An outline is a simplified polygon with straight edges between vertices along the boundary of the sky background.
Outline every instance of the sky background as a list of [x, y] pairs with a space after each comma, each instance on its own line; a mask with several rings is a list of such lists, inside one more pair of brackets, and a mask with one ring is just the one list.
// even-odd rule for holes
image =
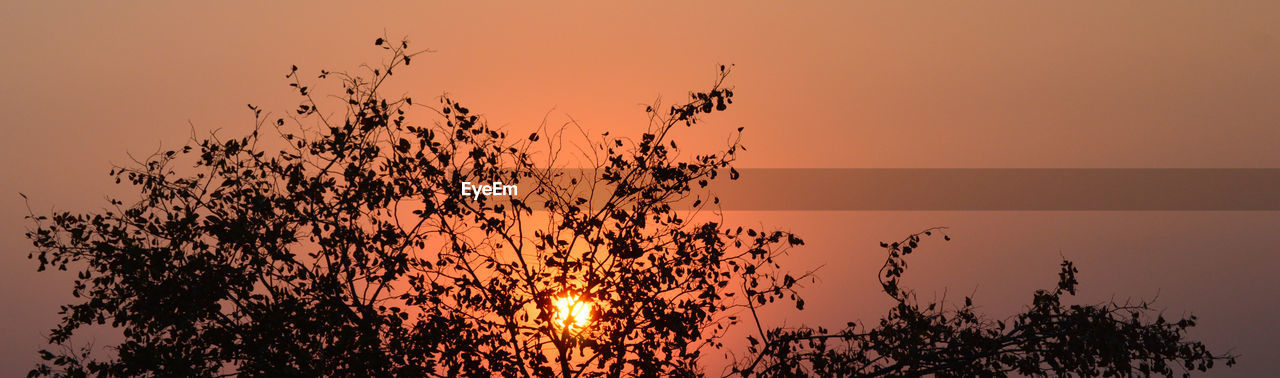
[[[183, 143], [192, 131], [240, 135], [252, 128], [248, 102], [285, 115], [298, 105], [283, 76], [294, 63], [311, 76], [320, 69], [345, 70], [382, 58], [373, 38], [408, 36], [414, 47], [434, 49], [397, 74], [394, 89], [425, 99], [447, 93], [519, 136], [547, 117], [561, 122], [571, 116], [591, 131], [638, 135], [645, 126], [644, 106], [661, 97], [674, 101], [711, 84], [718, 64], [734, 64], [735, 107], [675, 136], [690, 152], [719, 149], [735, 127], [746, 126], [739, 166], [757, 168], [1280, 168], [1280, 5], [1275, 2], [923, 2], [764, 4], [649, 2], [634, 5], [581, 3], [494, 4], [282, 4], [56, 3], [7, 1], [0, 11], [0, 261], [0, 376], [20, 375], [30, 368], [60, 305], [70, 301], [71, 274], [35, 273], [36, 263], [27, 259], [25, 192], [35, 212], [101, 210], [108, 195], [132, 195], [105, 175], [112, 165]], [[905, 282], [928, 294], [971, 295], [993, 316], [1004, 317], [1030, 302], [1033, 289], [1053, 285], [1061, 256], [1076, 260], [1082, 284], [1080, 302], [1156, 297], [1167, 315], [1197, 314], [1202, 321], [1193, 334], [1218, 350], [1242, 354], [1239, 367], [1212, 375], [1257, 376], [1280, 371], [1280, 253], [1279, 212], [915, 212], [737, 212], [730, 216], [739, 222], [791, 229], [809, 242], [787, 261], [798, 268], [822, 266], [819, 282], [809, 285], [806, 311], [766, 317], [775, 324], [839, 325], [851, 319], [875, 320], [887, 310], [873, 273], [884, 257], [875, 245], [930, 226], [951, 226], [952, 243], [930, 242], [913, 260]]]

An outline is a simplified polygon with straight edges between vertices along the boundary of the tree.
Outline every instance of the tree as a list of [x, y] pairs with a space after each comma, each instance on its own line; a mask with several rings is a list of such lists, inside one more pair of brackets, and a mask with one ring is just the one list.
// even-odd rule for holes
[[[592, 165], [587, 171], [559, 171], [566, 129], [541, 128], [526, 138], [510, 136], [447, 95], [430, 107], [407, 97], [383, 97], [382, 85], [417, 56], [406, 43], [378, 38], [374, 44], [387, 51], [388, 60], [357, 75], [320, 70], [318, 78], [342, 83], [341, 117], [326, 116], [330, 104], [315, 96], [295, 65], [287, 76], [302, 102], [291, 117], [274, 119], [253, 105], [255, 131], [241, 138], [223, 139], [214, 134], [110, 173], [140, 190], [138, 201], [111, 200], [112, 209], [96, 213], [33, 215], [32, 239], [40, 269], [77, 270], [73, 302], [62, 307], [60, 323], [50, 332], [50, 343], [62, 349], [40, 352], [44, 361], [30, 375], [451, 375], [558, 376], [699, 375], [698, 359], [708, 348], [722, 348], [725, 332], [743, 313], [780, 300], [803, 308], [796, 285], [811, 272], [791, 275], [774, 260], [804, 241], [788, 232], [728, 226], [715, 216], [718, 200], [705, 190], [710, 181], [739, 175], [731, 166], [742, 146], [735, 140], [722, 151], [682, 159], [672, 133], [732, 104], [733, 90], [724, 84], [731, 67], [721, 66], [713, 86], [674, 106], [648, 106], [649, 128], [638, 139], [604, 134], [589, 138], [579, 157]], [[1016, 361], [986, 355], [1006, 349], [917, 347], [907, 356], [886, 348], [936, 340], [980, 340], [987, 324], [913, 306], [913, 295], [897, 289], [897, 278], [918, 238], [914, 235], [906, 247], [893, 244], [885, 289], [901, 303], [874, 336], [809, 329], [772, 331], [751, 351], [759, 356], [737, 371], [745, 374], [973, 372], [1076, 361], [1034, 348], [1057, 345], [1022, 325], [1014, 336], [1025, 357]], [[1119, 346], [1138, 355], [1105, 366], [1178, 359], [1198, 363], [1218, 359], [1180, 333], [1191, 324], [1142, 323], [1134, 319], [1138, 332], [1099, 333], [1123, 338], [1084, 345]], [[97, 324], [121, 329], [125, 339], [104, 360], [69, 345], [77, 331]], [[1112, 313], [1060, 309], [1057, 291], [1043, 294], [1045, 304], [1026, 325], [1055, 324], [1065, 314], [1098, 320]], [[457, 195], [463, 182], [520, 184], [535, 189], [511, 198]], [[845, 341], [848, 349], [827, 349], [826, 339]], [[676, 203], [693, 199], [694, 210], [677, 212]], [[1159, 329], [1164, 339], [1146, 339]]]
[[[591, 180], [559, 176], [539, 167], [555, 166], [561, 139], [546, 129], [523, 138], [510, 137], [452, 98], [442, 97], [438, 107], [417, 106], [410, 97], [384, 98], [378, 89], [415, 56], [404, 42], [394, 44], [380, 38], [376, 42], [391, 59], [361, 76], [321, 71], [319, 77], [340, 79], [345, 90], [344, 117], [329, 119], [294, 66], [288, 76], [303, 101], [293, 118], [271, 120], [251, 104], [258, 127], [247, 137], [224, 140], [211, 136], [111, 173], [139, 188], [142, 200], [99, 214], [35, 216], [39, 226], [31, 234], [41, 268], [79, 269], [74, 295], [85, 300], [65, 306], [50, 342], [62, 345], [82, 326], [107, 323], [124, 331], [125, 340], [109, 361], [87, 361], [88, 353], [41, 353], [52, 365], [39, 367], [32, 373], [210, 375], [230, 372], [273, 375], [538, 375], [693, 373], [700, 350], [719, 342], [716, 336], [726, 325], [722, 314], [751, 300], [765, 302], [793, 294], [794, 277], [779, 274], [772, 258], [802, 241], [789, 233], [728, 227], [711, 220], [695, 222], [670, 206], [727, 170], [740, 146], [735, 142], [724, 151], [679, 162], [670, 133], [677, 125], [692, 126], [705, 114], [725, 110], [734, 93], [722, 83], [729, 70], [724, 66], [712, 88], [664, 111], [649, 107], [650, 129], [637, 140], [605, 135], [595, 140]], [[537, 190], [508, 201], [458, 196], [462, 182], [534, 183]], [[589, 184], [610, 188], [603, 202], [576, 196]], [[265, 131], [272, 127], [286, 148], [268, 152]], [[430, 112], [436, 122], [424, 125], [406, 119], [411, 110]], [[749, 279], [750, 294], [734, 297], [728, 284]], [[196, 173], [183, 175], [173, 166], [190, 156]]]
[[880, 243], [889, 253], [879, 275], [883, 291], [897, 303], [873, 328], [853, 321], [837, 332], [806, 327], [791, 329], [776, 328], [762, 333], [763, 343], [753, 342], [750, 350], [755, 358], [739, 362], [734, 371], [740, 375], [792, 376], [809, 374], [823, 376], [1006, 376], [1012, 373], [1027, 376], [1148, 376], [1158, 374], [1170, 376], [1180, 371], [1187, 377], [1191, 371], [1208, 371], [1218, 360], [1234, 366], [1235, 356], [1213, 354], [1202, 342], [1188, 340], [1186, 331], [1197, 323], [1194, 315], [1171, 322], [1158, 314], [1151, 320], [1152, 309], [1149, 302], [1063, 305], [1063, 295], [1075, 295], [1078, 271], [1070, 260], [1063, 260], [1057, 286], [1051, 290], [1037, 290], [1025, 311], [1003, 320], [990, 320], [977, 313], [970, 297], [950, 311], [944, 302], [920, 303], [913, 291], [902, 287], [899, 280], [907, 268], [905, 257], [915, 251], [921, 238], [943, 230], [934, 227], [893, 243]]

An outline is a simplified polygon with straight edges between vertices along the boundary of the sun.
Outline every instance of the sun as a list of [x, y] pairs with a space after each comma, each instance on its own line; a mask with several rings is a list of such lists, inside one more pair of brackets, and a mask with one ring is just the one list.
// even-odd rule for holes
[[592, 305], [589, 301], [581, 300], [578, 295], [568, 294], [557, 298], [555, 298], [552, 303], [554, 308], [552, 319], [553, 324], [559, 329], [565, 330], [571, 333], [578, 333], [587, 327], [591, 321], [591, 317]]

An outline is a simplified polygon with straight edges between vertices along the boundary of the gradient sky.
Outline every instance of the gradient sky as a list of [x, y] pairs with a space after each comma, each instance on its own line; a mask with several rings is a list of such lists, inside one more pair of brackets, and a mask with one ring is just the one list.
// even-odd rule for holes
[[[251, 128], [250, 102], [284, 115], [297, 105], [283, 76], [294, 63], [305, 71], [347, 70], [382, 57], [371, 42], [384, 33], [435, 50], [398, 74], [394, 89], [426, 99], [446, 92], [518, 135], [535, 127], [547, 114], [558, 122], [571, 116], [590, 130], [632, 135], [644, 127], [643, 106], [660, 97], [682, 100], [688, 90], [709, 86], [718, 64], [734, 64], [735, 108], [677, 136], [688, 150], [720, 148], [733, 127], [746, 126], [741, 167], [987, 167], [1280, 168], [1280, 5], [1275, 2], [923, 2], [764, 4], [649, 2], [633, 5], [581, 3], [380, 5], [312, 4], [172, 4], [159, 2], [64, 4], [8, 1], [0, 5], [0, 162], [0, 375], [19, 375], [30, 367], [60, 304], [70, 300], [71, 274], [36, 274], [27, 253], [24, 192], [37, 212], [99, 209], [107, 196], [129, 193], [106, 177], [109, 166], [184, 142], [192, 130], [240, 134]], [[927, 243], [905, 281], [925, 293], [974, 294], [992, 315], [1006, 316], [1030, 301], [1032, 289], [1053, 285], [1059, 255], [1077, 260], [1084, 302], [1157, 296], [1171, 316], [1194, 312], [1202, 319], [1194, 334], [1217, 348], [1243, 354], [1238, 368], [1213, 375], [1262, 375], [1280, 370], [1280, 279], [1273, 271], [1280, 266], [1280, 212], [744, 212], [732, 214], [740, 222], [790, 228], [810, 243], [791, 258], [798, 267], [823, 265], [820, 282], [809, 286], [806, 312], [768, 319], [789, 324], [838, 325], [855, 318], [873, 320], [886, 310], [872, 273], [883, 258], [875, 245], [933, 225], [952, 226], [953, 243]]]

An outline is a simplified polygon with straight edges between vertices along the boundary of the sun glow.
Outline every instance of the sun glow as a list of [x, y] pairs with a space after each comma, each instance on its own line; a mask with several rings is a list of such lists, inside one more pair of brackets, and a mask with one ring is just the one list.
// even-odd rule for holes
[[552, 303], [554, 308], [552, 319], [553, 324], [559, 329], [565, 330], [571, 333], [576, 333], [586, 328], [591, 323], [591, 315], [592, 305], [589, 301], [580, 300], [580, 296], [570, 294], [561, 297], [555, 298]]

